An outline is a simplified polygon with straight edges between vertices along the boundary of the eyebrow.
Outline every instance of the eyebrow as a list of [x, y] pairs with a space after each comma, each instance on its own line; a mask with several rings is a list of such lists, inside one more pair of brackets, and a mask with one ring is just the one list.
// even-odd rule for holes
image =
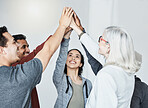
[[79, 56], [81, 55], [79, 54], [75, 54]]
[[[79, 54], [75, 54], [79, 56], [81, 55]], [[70, 53], [68, 54], [72, 54], [74, 53]]]
[[28, 43], [26, 46], [26, 44], [21, 46], [22, 47], [29, 47]]

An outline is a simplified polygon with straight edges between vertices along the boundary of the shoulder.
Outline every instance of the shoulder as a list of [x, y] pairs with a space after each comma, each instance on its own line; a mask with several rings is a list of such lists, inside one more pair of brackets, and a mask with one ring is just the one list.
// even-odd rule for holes
[[97, 76], [101, 76], [99, 75], [106, 76], [110, 76], [111, 74], [111, 76], [116, 73], [116, 69], [115, 66], [109, 65], [105, 66], [100, 70], [100, 71]]
[[105, 66], [101, 69], [104, 71], [109, 72], [118, 70], [119, 72], [119, 70], [122, 71], [124, 70], [121, 68], [121, 67], [113, 65], [108, 65], [106, 66]]
[[120, 73], [122, 72], [118, 72], [123, 70], [119, 68], [121, 67], [114, 66], [112, 65], [108, 65], [104, 67], [103, 67], [97, 75], [96, 80], [97, 82], [110, 83], [115, 83], [118, 78], [118, 76], [121, 77]]
[[92, 86], [92, 84], [90, 80], [84, 77], [82, 77], [82, 79], [84, 82], [85, 80], [88, 86]]
[[37, 58], [35, 58], [29, 61], [24, 63], [25, 64], [29, 65], [32, 64], [32, 66], [37, 65], [42, 65], [41, 60]]
[[37, 58], [35, 58], [29, 61], [24, 63], [25, 64], [20, 64], [16, 65], [15, 69], [23, 72], [27, 74], [33, 73], [32, 74], [39, 72], [42, 72], [43, 69], [41, 61]]
[[143, 82], [139, 79], [141, 78], [135, 77], [135, 84], [136, 86], [134, 87], [138, 88], [142, 88], [143, 90], [147, 90], [148, 92], [148, 85], [144, 82]]
[[124, 76], [128, 76], [127, 72], [125, 71], [123, 71], [125, 70], [121, 68], [121, 67], [113, 65], [108, 65], [104, 67], [100, 70], [100, 72], [98, 73], [102, 74], [106, 74], [111, 76], [115, 78], [115, 77], [119, 76], [120, 77]]

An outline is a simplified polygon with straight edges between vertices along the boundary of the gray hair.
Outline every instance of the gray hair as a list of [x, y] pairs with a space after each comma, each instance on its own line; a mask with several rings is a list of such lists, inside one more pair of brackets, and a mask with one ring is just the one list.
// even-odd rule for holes
[[141, 64], [141, 62], [138, 62], [135, 57], [135, 52], [133, 44], [133, 41], [130, 35], [122, 28], [114, 26], [109, 26], [111, 27], [107, 27], [104, 32], [104, 36], [105, 40], [107, 40], [109, 42], [110, 46], [110, 50], [108, 58], [106, 60], [106, 64], [104, 65], [116, 65], [121, 67], [129, 73], [133, 73], [137, 72], [140, 68]]

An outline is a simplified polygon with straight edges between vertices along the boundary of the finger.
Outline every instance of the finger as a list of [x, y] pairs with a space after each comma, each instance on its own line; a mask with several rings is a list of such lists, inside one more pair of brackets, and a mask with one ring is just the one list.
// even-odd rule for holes
[[74, 13], [73, 14], [73, 10], [70, 15], [70, 19], [72, 17]]
[[75, 20], [79, 20], [79, 19], [76, 13], [74, 11], [74, 18]]
[[68, 13], [68, 17], [69, 16], [73, 13], [73, 10], [72, 7]]
[[74, 13], [74, 17], [76, 20], [77, 17], [76, 13]]
[[78, 14], [75, 14], [75, 18], [78, 22], [80, 25], [80, 20], [78, 16], [76, 15]]
[[62, 13], [62, 15], [64, 15], [66, 10], [66, 7], [64, 7]]
[[71, 20], [72, 24], [74, 22], [74, 18], [72, 16], [72, 22]]
[[73, 9], [74, 14], [76, 14], [74, 10]]
[[70, 10], [70, 8], [68, 6], [66, 9], [66, 14], [65, 12], [66, 16]]
[[75, 18], [78, 19], [79, 19], [78, 15], [76, 14], [75, 13]]
[[71, 7], [69, 7], [67, 15], [70, 16], [70, 15], [73, 10]]

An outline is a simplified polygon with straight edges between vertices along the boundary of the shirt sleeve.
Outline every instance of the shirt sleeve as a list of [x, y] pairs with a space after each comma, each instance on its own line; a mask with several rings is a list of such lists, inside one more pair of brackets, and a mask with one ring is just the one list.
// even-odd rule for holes
[[91, 93], [89, 98], [87, 102], [86, 108], [117, 108], [117, 99], [116, 92], [117, 88], [115, 83], [113, 79], [109, 74], [102, 72], [100, 72], [100, 74], [99, 72], [95, 81], [94, 86]]
[[26, 85], [27, 85], [33, 88], [40, 82], [43, 68], [42, 65], [41, 61], [39, 59], [35, 58], [34, 59], [28, 62], [26, 62], [23, 64], [18, 65], [16, 66], [16, 70], [14, 74], [16, 74], [16, 81], [23, 83]]
[[64, 39], [62, 43], [61, 43], [59, 55], [57, 59], [55, 69], [53, 75], [53, 82], [56, 87], [57, 89], [58, 87], [58, 86], [60, 83], [64, 74], [65, 64], [67, 59], [67, 55], [69, 43], [69, 39]]
[[105, 61], [105, 60], [104, 56], [98, 53], [99, 49], [99, 45], [86, 33], [82, 35], [80, 39], [81, 42], [85, 47], [90, 54], [98, 61], [103, 65], [104, 65]]

